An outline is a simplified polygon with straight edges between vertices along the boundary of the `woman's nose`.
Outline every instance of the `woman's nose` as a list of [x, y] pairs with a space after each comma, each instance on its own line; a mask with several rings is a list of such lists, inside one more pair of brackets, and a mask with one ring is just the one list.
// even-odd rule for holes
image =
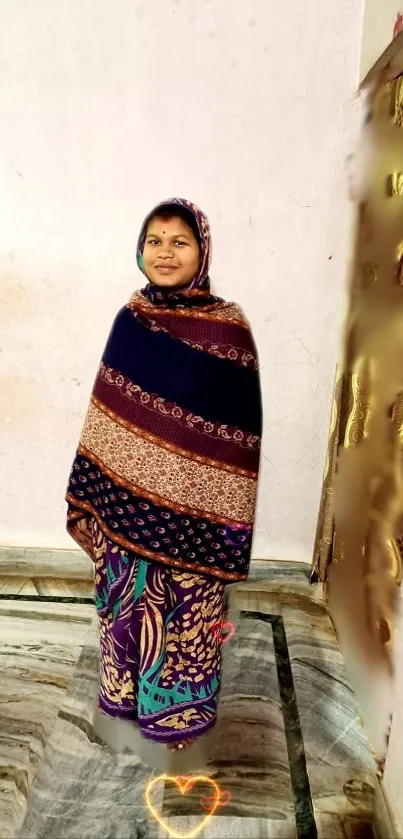
[[161, 249], [160, 254], [159, 253], [160, 258], [165, 259], [172, 258], [173, 254], [172, 249], [163, 246]]

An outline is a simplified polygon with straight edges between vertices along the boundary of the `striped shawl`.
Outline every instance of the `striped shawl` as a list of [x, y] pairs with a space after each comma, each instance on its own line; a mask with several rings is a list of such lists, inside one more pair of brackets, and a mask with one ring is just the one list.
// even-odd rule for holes
[[210, 305], [171, 308], [155, 306], [141, 291], [117, 315], [102, 358], [69, 481], [67, 493], [69, 534], [96, 561], [92, 533], [94, 519], [108, 538], [131, 554], [171, 567], [214, 576], [227, 581], [245, 580], [248, 572], [254, 523], [261, 436], [261, 405], [257, 356], [250, 329], [239, 306], [216, 299]]

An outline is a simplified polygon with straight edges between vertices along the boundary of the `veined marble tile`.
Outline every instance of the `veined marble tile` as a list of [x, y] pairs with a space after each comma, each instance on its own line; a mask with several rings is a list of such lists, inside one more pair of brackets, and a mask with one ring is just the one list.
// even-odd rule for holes
[[361, 713], [346, 674], [344, 664], [333, 628], [326, 614], [308, 615], [301, 610], [284, 617], [284, 621], [295, 688], [301, 727], [304, 743], [313, 804], [319, 811], [368, 819], [372, 817], [374, 808], [375, 764], [362, 723]]
[[[270, 624], [231, 614], [237, 628], [236, 634], [224, 648], [222, 701], [219, 721], [214, 732], [207, 771], [215, 776], [224, 789], [232, 786], [233, 796], [230, 806], [209, 822], [202, 834], [206, 837], [223, 836], [229, 828], [231, 836], [296, 838], [296, 830], [283, 721], [280, 706]], [[164, 835], [145, 805], [145, 787], [158, 773], [133, 754], [115, 753], [100, 743], [91, 726], [98, 687], [98, 666], [97, 649], [95, 645], [84, 648], [45, 753], [45, 757], [31, 792], [26, 820], [21, 833], [22, 839], [33, 839], [42, 836], [76, 839], [77, 835], [94, 839], [107, 835], [116, 839], [133, 836], [137, 828], [145, 838]], [[157, 794], [157, 809], [164, 818], [180, 819], [184, 807], [173, 807], [175, 794], [161, 784]], [[200, 798], [188, 800], [185, 809], [197, 810], [182, 817], [196, 823], [200, 817]], [[236, 636], [239, 644], [229, 647]], [[259, 812], [268, 816], [259, 818]]]
[[[98, 661], [97, 646], [93, 643], [84, 648], [46, 749], [45, 756], [30, 794], [26, 818], [19, 834], [22, 839], [37, 839], [41, 837], [72, 839], [102, 839], [106, 836], [118, 839], [130, 839], [134, 836], [158, 837], [158, 824], [149, 813], [145, 798], [146, 785], [157, 773], [151, 768], [144, 765], [134, 753], [115, 753], [96, 738], [91, 724], [98, 690]], [[157, 811], [161, 811], [164, 785], [159, 785], [153, 798]]]
[[36, 772], [41, 763], [45, 746], [56, 720], [58, 710], [61, 704], [84, 642], [88, 637], [93, 619], [93, 607], [81, 606], [65, 611], [46, 603], [34, 603], [30, 612], [30, 603], [2, 601], [0, 605], [0, 832], [1, 839], [14, 836], [24, 815], [27, 796]]
[[0, 596], [13, 594], [34, 597], [46, 596], [47, 597], [61, 597], [94, 599], [94, 582], [91, 580], [84, 580], [64, 579], [52, 577], [25, 578], [21, 577], [0, 575]]
[[349, 816], [366, 821], [372, 820], [374, 815], [375, 796], [374, 787], [374, 774], [361, 769], [338, 766], [331, 766], [315, 765], [308, 759], [308, 771], [315, 812], [331, 814], [336, 814], [341, 817]]
[[235, 587], [246, 585], [253, 587], [256, 583], [263, 582], [267, 588], [273, 587], [288, 582], [291, 587], [296, 586], [302, 586], [307, 590], [311, 588], [309, 584], [310, 576], [310, 565], [306, 563], [302, 563], [270, 560], [251, 560], [248, 578], [244, 583], [235, 583], [230, 586]]
[[[28, 624], [21, 619], [27, 619], [33, 622], [37, 621], [41, 623], [44, 638], [48, 638], [48, 630], [58, 634], [62, 640], [66, 631], [66, 624], [69, 624], [69, 633], [80, 633], [80, 638], [83, 638], [82, 631], [83, 624], [86, 629], [96, 615], [95, 606], [88, 604], [81, 604], [66, 602], [51, 602], [36, 600], [0, 600], [0, 620], [7, 617], [6, 625], [2, 626], [0, 645], [9, 634], [12, 638], [15, 630], [26, 631]], [[12, 623], [12, 628], [9, 633], [9, 627]], [[51, 627], [45, 625], [50, 623]]]
[[[87, 555], [80, 549], [59, 549], [15, 547], [0, 546], [0, 576], [18, 576], [24, 578], [40, 577], [85, 580], [92, 580], [94, 576], [93, 564]], [[309, 575], [309, 567], [303, 563], [290, 563], [265, 560], [252, 560], [250, 570], [249, 580], [267, 579], [269, 575], [277, 574], [282, 578], [289, 578]]]
[[[236, 839], [295, 839], [296, 835], [295, 822], [293, 818], [285, 821], [241, 817], [219, 816], [214, 815], [197, 835], [201, 839]], [[187, 836], [200, 822], [200, 818], [196, 816], [171, 816], [166, 819], [166, 824], [171, 831], [176, 831], [177, 835]], [[170, 834], [160, 825], [157, 839], [165, 839]]]
[[[224, 814], [273, 820], [288, 820], [293, 816], [294, 808], [283, 716], [280, 699], [271, 625], [264, 621], [247, 617], [241, 613], [230, 612], [228, 616], [235, 626], [235, 632], [229, 642], [223, 645], [222, 664], [222, 680], [217, 724], [211, 735], [207, 760], [208, 774], [212, 776], [221, 789], [230, 791], [231, 800], [225, 807]], [[165, 791], [163, 813], [169, 815], [193, 815], [200, 811], [200, 793], [196, 786], [188, 795], [182, 796], [172, 784]]]
[[272, 580], [288, 580], [294, 583], [299, 581], [305, 584], [309, 581], [311, 571], [311, 567], [308, 563], [302, 562], [290, 562], [279, 560], [252, 559], [250, 565], [249, 577], [247, 582], [251, 582], [261, 579], [268, 583]]
[[[317, 586], [310, 586], [308, 565], [252, 562], [251, 578], [247, 583], [229, 587], [231, 615], [236, 627], [235, 635], [223, 648], [223, 680], [217, 725], [209, 739], [206, 771], [233, 793], [231, 802], [207, 824], [200, 837], [233, 837], [287, 839], [315, 835], [304, 830], [304, 819], [310, 813], [300, 796], [304, 785], [300, 783], [306, 759], [308, 791], [313, 800], [319, 839], [339, 839], [340, 831], [344, 839], [369, 839], [372, 815], [374, 766], [360, 723], [360, 714], [348, 682], [335, 635]], [[85, 839], [128, 839], [134, 835], [147, 839], [167, 836], [144, 805], [146, 784], [159, 773], [133, 753], [114, 752], [100, 741], [92, 726], [98, 686], [98, 640], [94, 626], [77, 665], [30, 793], [27, 816], [20, 839], [77, 839], [78, 834]], [[185, 799], [167, 788], [157, 794], [157, 811], [165, 818], [176, 820], [183, 830], [199, 821], [196, 796]], [[45, 632], [69, 604], [54, 604], [53, 618], [44, 618]], [[18, 625], [26, 604], [19, 603], [20, 612], [13, 607], [7, 618]], [[272, 624], [257, 617], [239, 615], [240, 609], [263, 613]], [[279, 691], [278, 676], [287, 682], [287, 644], [291, 682]], [[69, 629], [80, 614], [66, 612]], [[39, 602], [35, 617], [39, 626], [42, 606]], [[175, 760], [168, 774], [175, 774]]]
[[315, 813], [317, 827], [318, 829], [318, 839], [375, 839], [375, 833], [371, 822], [360, 818], [353, 818], [340, 816], [333, 814], [327, 814]]
[[240, 584], [231, 590], [230, 604], [263, 612], [272, 611], [283, 616], [306, 758], [313, 803], [316, 810], [342, 816], [357, 817], [365, 822], [372, 817], [374, 804], [375, 765], [362, 723], [362, 716], [347, 676], [334, 629], [321, 598], [315, 594], [316, 586], [310, 586], [308, 580], [304, 581], [301, 574], [289, 585], [285, 583], [277, 587], [275, 581]]
[[[361, 724], [361, 713], [347, 676], [342, 656], [330, 621], [325, 614], [309, 615], [301, 611], [284, 617], [284, 624], [297, 694], [300, 717], [304, 722], [304, 737], [307, 749], [314, 754], [320, 755], [322, 762], [348, 761], [358, 761], [360, 766], [371, 771], [375, 768], [365, 734]], [[324, 719], [325, 730], [317, 730]], [[311, 738], [311, 728], [316, 727], [315, 736]], [[326, 759], [322, 746], [326, 743]]]
[[0, 595], [7, 595], [14, 594], [32, 597], [38, 596], [38, 592], [34, 580], [28, 578], [13, 576], [5, 576], [0, 575]]
[[310, 586], [308, 580], [302, 576], [298, 580], [289, 583], [285, 580], [274, 578], [268, 583], [261, 579], [232, 585], [228, 588], [231, 606], [238, 609], [247, 609], [251, 611], [261, 611], [267, 614], [288, 616], [293, 612], [303, 611], [306, 615], [327, 615], [321, 592], [316, 585]]
[[164, 744], [151, 741], [142, 737], [137, 724], [129, 721], [109, 717], [102, 713], [95, 705], [97, 699], [94, 695], [94, 706], [93, 729], [96, 737], [114, 751], [119, 752], [130, 751], [135, 753], [144, 764], [154, 767], [164, 774], [171, 776], [181, 776], [196, 773], [205, 773], [207, 769], [208, 744], [210, 739], [209, 733], [197, 739], [195, 743], [186, 750], [174, 752], [167, 749]]
[[[26, 819], [20, 833], [21, 839], [37, 839], [44, 836], [67, 839], [101, 839], [106, 836], [124, 839], [138, 835], [138, 825], [144, 837], [158, 835], [158, 824], [149, 815], [145, 800], [145, 789], [153, 774], [151, 769], [142, 765], [138, 757], [133, 754], [116, 754], [91, 739], [81, 717], [64, 716], [67, 710], [63, 709], [49, 741], [44, 760], [31, 792]], [[161, 806], [162, 790], [155, 802], [158, 810]]]
[[83, 580], [92, 580], [94, 576], [93, 564], [87, 555], [82, 550], [66, 550], [34, 548], [0, 547], [0, 576], [14, 576], [26, 578], [41, 577]]

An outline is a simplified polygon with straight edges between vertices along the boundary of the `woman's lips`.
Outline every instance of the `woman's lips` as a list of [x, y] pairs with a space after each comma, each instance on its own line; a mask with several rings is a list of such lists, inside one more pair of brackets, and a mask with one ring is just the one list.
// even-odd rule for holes
[[169, 266], [157, 265], [156, 268], [161, 274], [170, 274], [177, 270], [177, 266]]

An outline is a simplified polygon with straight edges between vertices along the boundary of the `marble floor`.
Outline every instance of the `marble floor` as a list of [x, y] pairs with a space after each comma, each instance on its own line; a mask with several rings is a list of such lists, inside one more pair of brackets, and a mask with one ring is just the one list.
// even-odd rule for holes
[[[361, 715], [347, 678], [334, 632], [317, 588], [309, 585], [309, 567], [295, 563], [255, 562], [248, 582], [230, 587], [229, 615], [236, 632], [223, 647], [223, 670], [218, 723], [213, 732], [185, 754], [169, 755], [162, 746], [139, 743], [134, 728], [124, 732], [118, 745], [101, 715], [94, 715], [98, 674], [97, 631], [92, 596], [92, 568], [77, 551], [33, 552], [17, 549], [0, 550], [0, 839], [73, 839], [77, 837], [121, 839], [193, 835], [211, 805], [211, 782], [221, 790], [219, 807], [197, 835], [201, 837], [244, 837], [248, 839], [369, 839], [372, 835], [375, 777], [375, 766], [361, 723]], [[162, 772], [175, 778], [203, 774], [208, 780], [190, 784], [185, 796], [174, 782], [158, 780]], [[153, 781], [156, 788], [148, 793], [155, 814], [146, 806], [146, 790]]]

